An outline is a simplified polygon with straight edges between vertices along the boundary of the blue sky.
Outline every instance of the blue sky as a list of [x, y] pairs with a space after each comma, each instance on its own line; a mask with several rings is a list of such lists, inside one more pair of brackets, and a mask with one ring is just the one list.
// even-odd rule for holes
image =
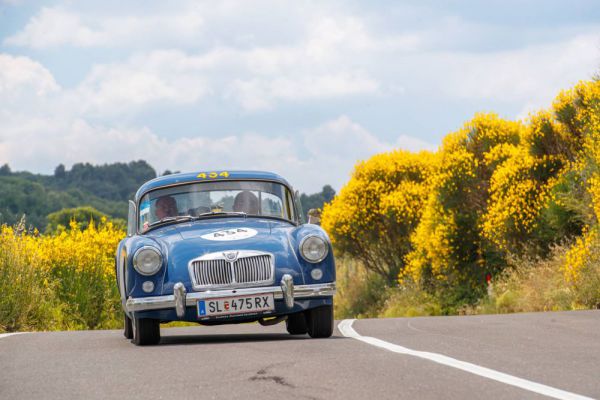
[[413, 151], [436, 148], [445, 134], [457, 129], [478, 111], [493, 111], [508, 119], [527, 118], [528, 113], [549, 105], [557, 92], [600, 71], [600, 9], [595, 1], [411, 1], [221, 1], [215, 2], [189, 1], [152, 2], [148, 1], [72, 1], [38, 2], [0, 0], [0, 164], [7, 162], [15, 170], [51, 173], [59, 162], [69, 167], [76, 162], [99, 163], [145, 159], [158, 170], [266, 169], [284, 174], [300, 191], [315, 192], [328, 183], [339, 189], [347, 180], [355, 163], [376, 153], [401, 148]]

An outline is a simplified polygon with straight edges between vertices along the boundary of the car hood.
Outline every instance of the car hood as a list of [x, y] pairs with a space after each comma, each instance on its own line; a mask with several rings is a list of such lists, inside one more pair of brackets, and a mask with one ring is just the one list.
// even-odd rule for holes
[[207, 219], [168, 226], [151, 231], [146, 236], [153, 239], [160, 245], [167, 260], [167, 269], [164, 283], [166, 291], [174, 282], [183, 282], [188, 290], [192, 291], [188, 269], [188, 265], [191, 260], [209, 253], [222, 252], [234, 250], [256, 250], [274, 254], [276, 270], [274, 284], [277, 284], [285, 273], [291, 274], [296, 284], [304, 284], [302, 270], [297, 255], [296, 247], [293, 232], [297, 227], [287, 222], [266, 219], [234, 217]]

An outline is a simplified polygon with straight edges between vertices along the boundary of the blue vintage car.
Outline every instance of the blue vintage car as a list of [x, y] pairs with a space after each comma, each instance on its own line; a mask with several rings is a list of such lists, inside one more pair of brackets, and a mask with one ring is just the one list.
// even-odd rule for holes
[[157, 344], [160, 340], [160, 322], [185, 321], [208, 325], [259, 321], [263, 326], [285, 321], [288, 332], [293, 335], [308, 334], [314, 338], [330, 337], [333, 330], [333, 296], [335, 292], [335, 264], [330, 242], [326, 233], [318, 225], [304, 224], [298, 196], [286, 180], [274, 173], [245, 171], [208, 171], [164, 176], [145, 183], [129, 203], [128, 236], [119, 243], [116, 254], [116, 276], [125, 316], [124, 336], [138, 345]]

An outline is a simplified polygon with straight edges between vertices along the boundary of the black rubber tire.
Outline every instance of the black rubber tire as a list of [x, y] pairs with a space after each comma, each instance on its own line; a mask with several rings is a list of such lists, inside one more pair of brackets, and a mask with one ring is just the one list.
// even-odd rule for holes
[[134, 318], [132, 322], [133, 331], [133, 335], [132, 342], [136, 345], [141, 346], [158, 344], [160, 341], [160, 325], [159, 320], [151, 319], [142, 319]]
[[287, 316], [286, 323], [286, 328], [288, 332], [293, 335], [299, 335], [306, 334], [308, 330], [305, 316], [303, 312], [292, 314]]
[[125, 313], [124, 316], [124, 337], [127, 339], [133, 339], [133, 332], [132, 321]]
[[333, 305], [326, 305], [328, 306], [323, 306], [306, 311], [306, 318], [308, 333], [312, 338], [327, 338], [331, 336], [333, 332], [334, 321], [333, 312]]

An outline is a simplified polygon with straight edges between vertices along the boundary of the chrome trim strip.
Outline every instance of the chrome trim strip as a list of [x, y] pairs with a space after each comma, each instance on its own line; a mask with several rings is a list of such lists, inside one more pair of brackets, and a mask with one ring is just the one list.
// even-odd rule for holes
[[126, 311], [130, 312], [152, 310], [171, 308], [175, 307], [175, 295], [167, 295], [165, 296], [159, 296], [136, 298], [129, 297], [126, 302]]
[[[271, 286], [267, 287], [262, 287], [222, 290], [201, 292], [189, 292], [185, 297], [186, 307], [195, 306], [197, 301], [206, 299], [235, 296], [251, 295], [273, 293], [276, 300], [280, 300], [284, 299], [284, 295], [280, 286]], [[163, 296], [159, 296], [136, 298], [128, 298], [126, 302], [126, 311], [131, 312], [175, 308], [176, 304], [175, 295], [167, 295]], [[315, 297], [333, 296], [336, 291], [336, 282], [308, 285], [298, 285], [294, 286], [294, 300], [307, 299]]]
[[124, 245], [121, 250], [117, 256], [117, 263], [116, 274], [121, 303], [124, 304], [126, 300], [125, 282], [126, 282], [125, 274], [127, 269], [127, 255]]

